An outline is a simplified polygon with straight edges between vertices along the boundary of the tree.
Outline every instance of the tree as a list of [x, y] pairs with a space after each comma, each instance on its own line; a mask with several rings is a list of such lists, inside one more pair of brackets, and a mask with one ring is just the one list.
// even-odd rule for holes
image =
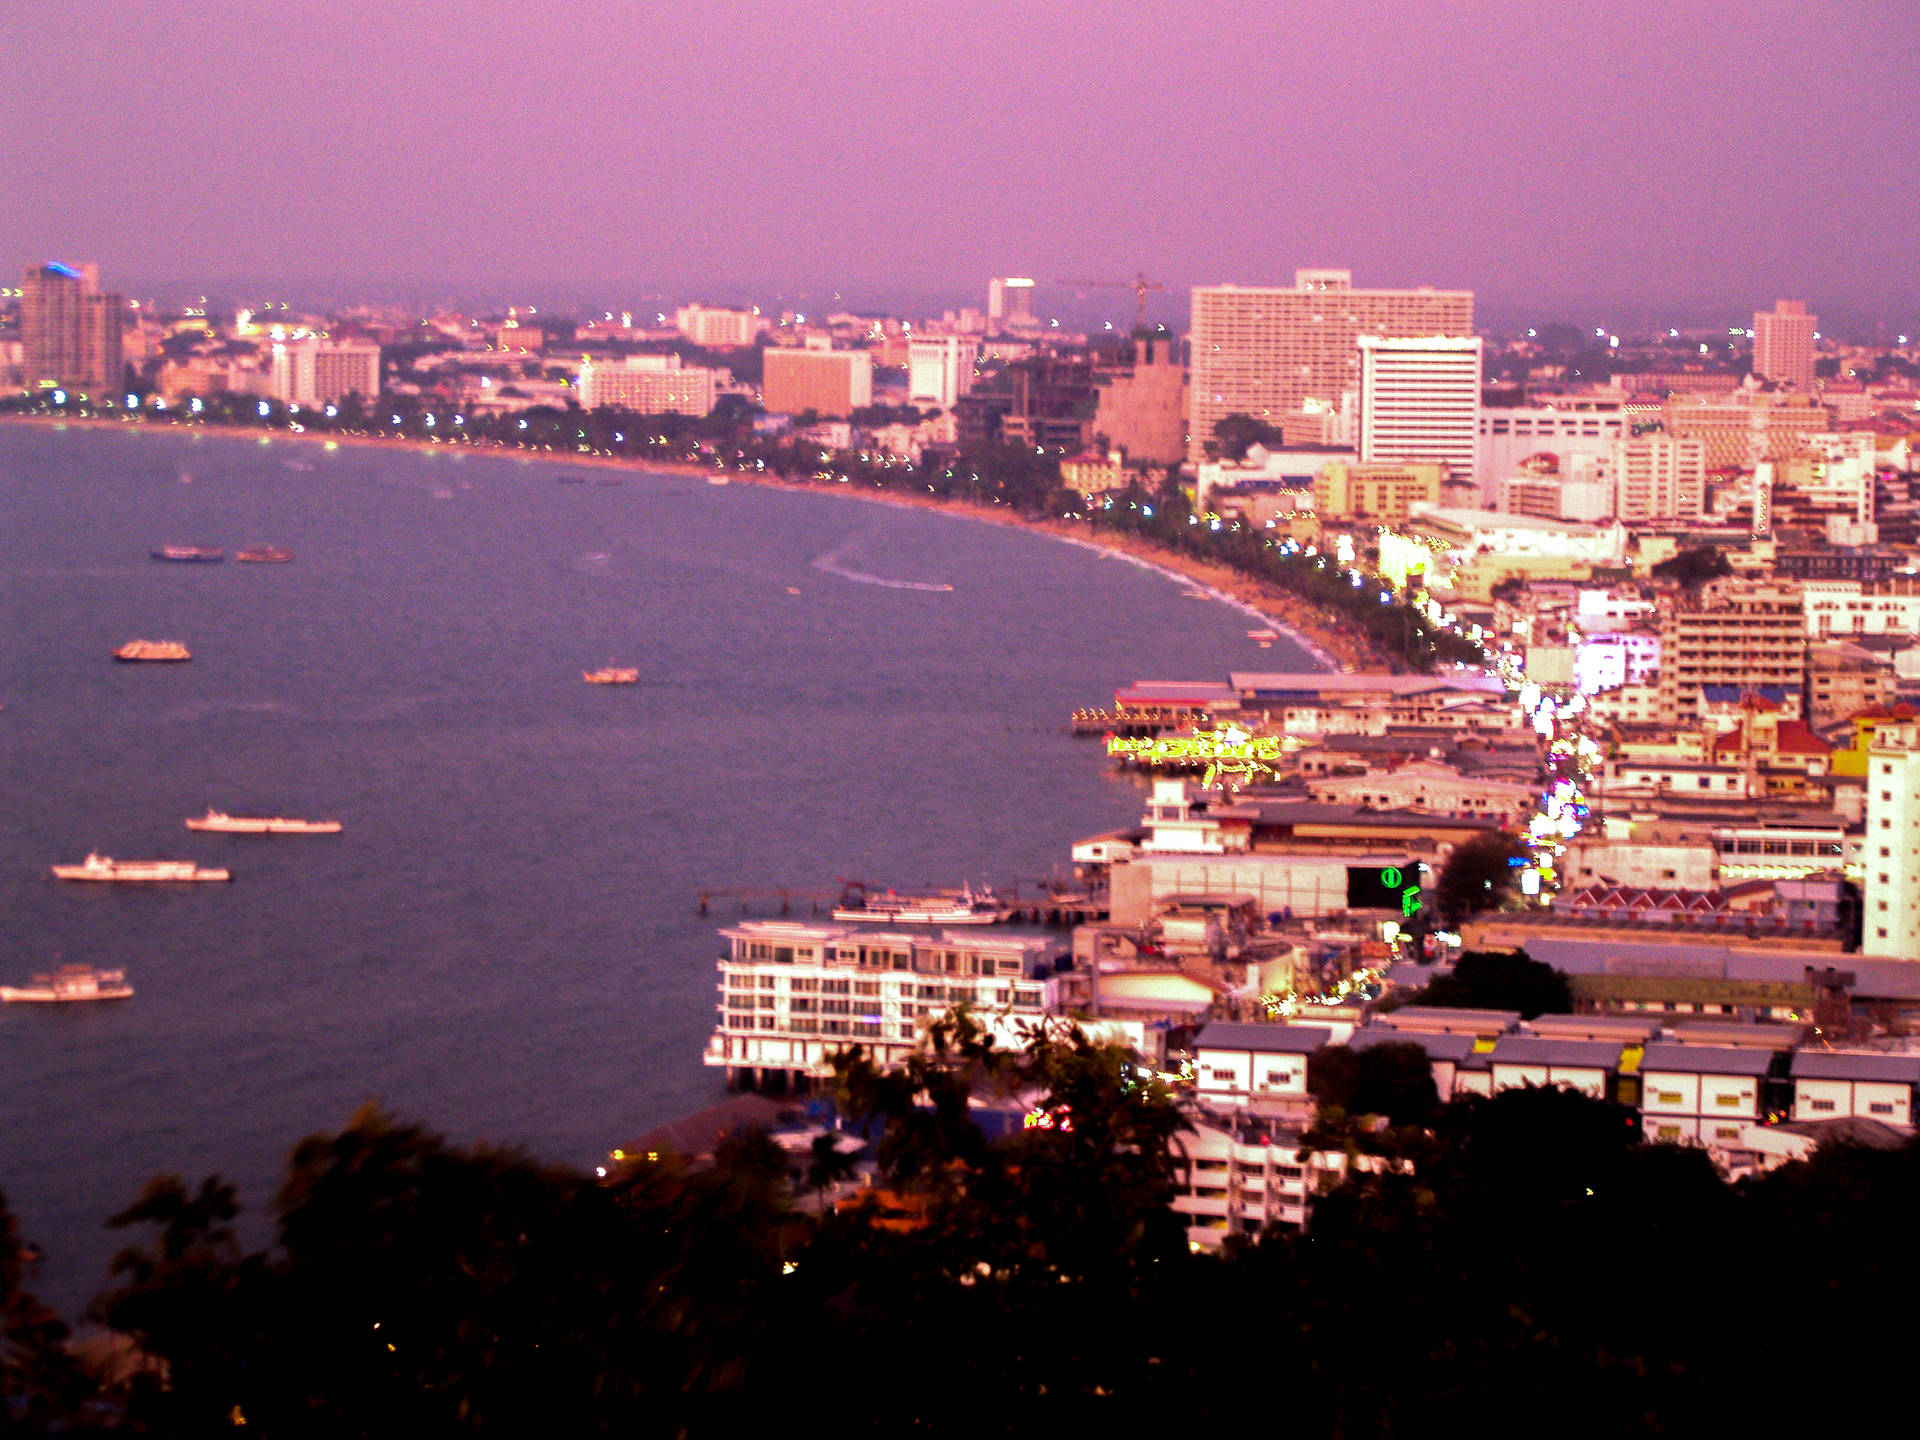
[[1511, 892], [1520, 863], [1528, 857], [1518, 838], [1506, 831], [1493, 831], [1474, 836], [1456, 847], [1442, 868], [1436, 887], [1435, 903], [1444, 918], [1456, 925], [1481, 912], [1500, 908]]
[[1422, 1047], [1408, 1042], [1392, 1042], [1357, 1050], [1347, 1046], [1326, 1046], [1309, 1058], [1308, 1088], [1321, 1108], [1334, 1107], [1351, 1117], [1375, 1116], [1397, 1127], [1430, 1124], [1440, 1108], [1440, 1099], [1434, 1082], [1431, 1063]]
[[1730, 564], [1724, 552], [1718, 546], [1702, 545], [1684, 550], [1653, 566], [1651, 572], [1652, 577], [1673, 581], [1691, 587], [1732, 573]]
[[57, 1428], [74, 1434], [70, 1427], [93, 1386], [67, 1349], [69, 1326], [23, 1284], [31, 1252], [19, 1235], [18, 1226], [4, 1195], [0, 1195], [0, 1434], [42, 1435]]
[[1212, 440], [1205, 445], [1210, 457], [1232, 462], [1242, 461], [1250, 448], [1257, 444], [1270, 448], [1282, 445], [1284, 438], [1281, 428], [1244, 413], [1233, 413], [1214, 423]]
[[1436, 975], [1418, 995], [1418, 1003], [1442, 1007], [1518, 1011], [1525, 1020], [1541, 1015], [1571, 1013], [1571, 993], [1566, 977], [1551, 966], [1531, 959], [1525, 952], [1465, 951], [1449, 973]]

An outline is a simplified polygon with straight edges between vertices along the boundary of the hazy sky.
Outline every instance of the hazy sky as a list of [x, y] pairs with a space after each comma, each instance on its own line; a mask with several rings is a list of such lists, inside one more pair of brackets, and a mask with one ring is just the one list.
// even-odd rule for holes
[[91, 257], [123, 288], [485, 298], [846, 296], [851, 303], [978, 303], [988, 274], [1120, 278], [1140, 269], [1169, 284], [1171, 316], [1193, 282], [1289, 283], [1296, 264], [1349, 265], [1360, 284], [1428, 284], [1477, 290], [1484, 314], [1728, 316], [1791, 295], [1828, 314], [1920, 325], [1919, 2], [1858, 0], [1265, 0], [972, 0], [968, 3], [716, 0], [698, 4], [413, 0], [290, 6], [245, 0], [0, 0], [0, 264]]

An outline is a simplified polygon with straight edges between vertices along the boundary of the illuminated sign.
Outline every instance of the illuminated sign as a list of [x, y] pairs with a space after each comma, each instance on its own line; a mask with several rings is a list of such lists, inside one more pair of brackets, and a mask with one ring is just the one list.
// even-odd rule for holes
[[1242, 775], [1248, 778], [1274, 774], [1274, 763], [1282, 758], [1286, 749], [1280, 736], [1256, 736], [1242, 727], [1229, 726], [1183, 735], [1136, 737], [1109, 735], [1107, 742], [1107, 755], [1146, 767], [1205, 766], [1204, 784], [1210, 785], [1222, 774]]
[[1347, 908], [1351, 910], [1389, 910], [1406, 920], [1422, 909], [1419, 867], [1414, 865], [1410, 871], [1399, 866], [1347, 866]]

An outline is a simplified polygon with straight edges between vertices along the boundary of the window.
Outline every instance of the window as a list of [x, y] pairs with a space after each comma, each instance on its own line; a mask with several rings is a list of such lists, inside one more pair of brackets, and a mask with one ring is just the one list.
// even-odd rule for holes
[[1738, 1140], [1742, 1134], [1740, 1127], [1732, 1126], [1720, 1126], [1716, 1128], [1716, 1138], [1722, 1140]]
[[1656, 1096], [1658, 1103], [1665, 1105], [1677, 1105], [1682, 1104], [1684, 1099], [1683, 1092], [1677, 1091], [1659, 1091]]
[[1722, 1093], [1715, 1097], [1715, 1105], [1722, 1107], [1736, 1107], [1740, 1105], [1743, 1097], [1737, 1094]]
[[844, 995], [848, 994], [850, 990], [850, 981], [846, 979], [827, 978], [820, 981], [820, 989], [822, 993]]
[[1836, 1102], [1830, 1099], [1812, 1099], [1809, 1103], [1809, 1109], [1815, 1112], [1833, 1112], [1836, 1107]]
[[770, 990], [776, 987], [776, 977], [770, 974], [763, 974], [758, 977], [759, 988], [763, 990]]
[[1891, 1115], [1896, 1111], [1893, 1102], [1870, 1102], [1868, 1108], [1870, 1113], [1876, 1115]]
[[879, 981], [856, 981], [853, 985], [853, 993], [862, 996], [877, 996], [881, 994], [881, 987]]
[[817, 992], [820, 987], [820, 980], [816, 977], [794, 976], [790, 983], [790, 988], [796, 992]]
[[1656, 1135], [1659, 1140], [1678, 1140], [1681, 1136], [1681, 1128], [1676, 1125], [1662, 1125], [1657, 1128]]

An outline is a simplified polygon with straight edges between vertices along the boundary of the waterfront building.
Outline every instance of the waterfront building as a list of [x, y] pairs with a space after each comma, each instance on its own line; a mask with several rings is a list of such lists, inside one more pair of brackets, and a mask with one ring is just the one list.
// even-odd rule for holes
[[681, 307], [675, 311], [675, 325], [688, 341], [702, 348], [718, 350], [750, 348], [760, 333], [767, 328], [767, 321], [755, 311], [723, 308], [709, 308], [696, 303]]
[[679, 355], [633, 355], [620, 360], [583, 364], [579, 377], [580, 405], [588, 410], [611, 406], [645, 415], [676, 413], [703, 418], [712, 411], [723, 372], [705, 367], [684, 365]]
[[26, 267], [22, 277], [19, 306], [23, 376], [28, 387], [49, 389], [58, 386], [118, 393], [124, 378], [122, 336], [125, 302], [120, 294], [98, 290], [98, 267], [91, 263], [76, 267], [50, 261]]
[[918, 407], [930, 407], [944, 411], [951, 409], [960, 397], [971, 393], [976, 375], [977, 341], [970, 337], [948, 335], [936, 337], [914, 337], [906, 343], [906, 363], [908, 378], [907, 404]]
[[1815, 388], [1816, 372], [1815, 336], [1818, 328], [1818, 318], [1808, 313], [1804, 301], [1777, 300], [1772, 311], [1755, 312], [1754, 321], [1753, 374], [1778, 384], [1790, 385], [1802, 392], [1811, 392]]
[[1438, 504], [1448, 469], [1443, 463], [1346, 462], [1337, 460], [1319, 467], [1313, 480], [1314, 510], [1324, 524], [1345, 519], [1362, 519], [1377, 523], [1397, 524], [1407, 521], [1413, 506]]
[[794, 415], [811, 411], [823, 418], [848, 419], [854, 410], [872, 405], [872, 358], [866, 350], [849, 350], [768, 348], [764, 353], [763, 403], [769, 412]]
[[1199, 462], [1219, 420], [1238, 413], [1275, 423], [1308, 411], [1338, 411], [1344, 396], [1361, 390], [1359, 337], [1466, 336], [1473, 334], [1473, 294], [1468, 291], [1354, 289], [1350, 271], [1301, 269], [1292, 287], [1195, 286], [1192, 295], [1191, 363], [1192, 373], [1188, 458]]
[[1482, 368], [1482, 343], [1480, 338], [1442, 335], [1391, 338], [1367, 334], [1357, 338], [1360, 360], [1358, 435], [1359, 458], [1363, 464], [1397, 463], [1444, 464], [1452, 475], [1472, 481], [1478, 474], [1476, 459]]
[[269, 393], [284, 403], [305, 406], [332, 404], [352, 395], [371, 401], [380, 395], [381, 346], [368, 343], [336, 343], [311, 336], [271, 342], [268, 378]]
[[879, 1064], [895, 1063], [915, 1051], [926, 1021], [966, 1003], [1005, 1043], [1018, 1044], [1020, 1026], [1039, 1021], [1049, 1012], [1047, 979], [1067, 948], [1058, 940], [974, 929], [897, 933], [868, 930], [853, 925], [749, 921], [720, 930], [718, 1021], [703, 1063], [726, 1070], [729, 1080], [771, 1078], [799, 1082], [825, 1074], [834, 1053], [854, 1043], [867, 1047]]

